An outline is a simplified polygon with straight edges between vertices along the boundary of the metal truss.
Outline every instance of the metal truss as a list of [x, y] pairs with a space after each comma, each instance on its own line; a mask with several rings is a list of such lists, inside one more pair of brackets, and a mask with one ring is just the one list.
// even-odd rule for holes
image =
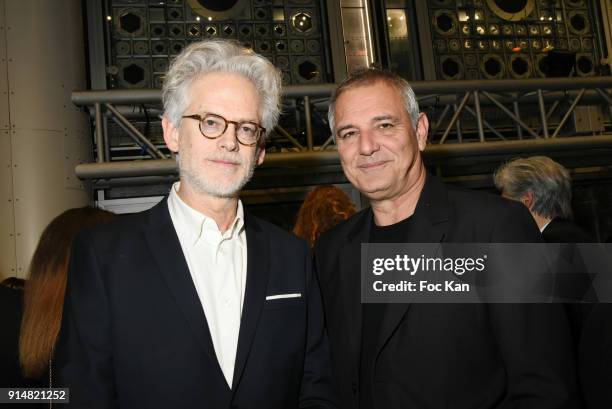
[[[426, 157], [437, 159], [493, 154], [509, 154], [563, 151], [612, 147], [612, 134], [593, 129], [579, 135], [571, 131], [565, 131], [572, 115], [578, 106], [603, 107], [612, 124], [612, 77], [586, 77], [582, 78], [562, 78], [515, 80], [423, 81], [411, 83], [418, 98], [421, 109], [430, 116], [429, 144], [425, 152]], [[157, 90], [112, 90], [108, 91], [81, 91], [72, 93], [72, 100], [75, 105], [89, 108], [94, 120], [95, 137], [97, 152], [96, 163], [77, 165], [76, 175], [82, 179], [110, 179], [121, 178], [126, 185], [142, 183], [148, 178], [151, 183], [167, 180], [168, 176], [177, 174], [176, 161], [165, 154], [133, 125], [122, 112], [121, 107], [146, 104], [161, 105], [161, 92]], [[292, 101], [294, 112], [305, 129], [305, 143], [300, 142], [299, 137], [280, 127], [275, 130], [276, 135], [285, 140], [289, 147], [286, 151], [266, 154], [265, 168], [338, 165], [338, 159], [334, 140], [331, 135], [314, 135], [313, 118], [322, 123], [326, 121], [320, 111], [326, 108], [330, 96], [335, 88], [336, 84], [289, 86], [284, 89], [284, 101]], [[110, 161], [109, 140], [106, 119], [111, 119], [139, 146], [147, 153], [150, 159], [138, 161]], [[315, 140], [323, 141], [316, 145]]]

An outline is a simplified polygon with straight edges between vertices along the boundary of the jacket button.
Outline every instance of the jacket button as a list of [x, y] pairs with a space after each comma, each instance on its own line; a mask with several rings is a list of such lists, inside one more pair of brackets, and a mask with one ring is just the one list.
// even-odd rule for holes
[[357, 382], [353, 381], [351, 385], [353, 394], [356, 395], [358, 391], [358, 386]]

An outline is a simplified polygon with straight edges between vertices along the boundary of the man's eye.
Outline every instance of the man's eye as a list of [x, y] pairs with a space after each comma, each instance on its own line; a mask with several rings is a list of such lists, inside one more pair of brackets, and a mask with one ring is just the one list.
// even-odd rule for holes
[[337, 136], [341, 139], [347, 139], [352, 137], [356, 135], [356, 132], [354, 131], [348, 131], [346, 132], [341, 133]]
[[383, 123], [378, 126], [382, 129], [389, 129], [394, 127], [394, 124], [390, 123]]
[[214, 127], [219, 125], [218, 124], [217, 121], [213, 120], [205, 120], [204, 122], [206, 126], [210, 127]]

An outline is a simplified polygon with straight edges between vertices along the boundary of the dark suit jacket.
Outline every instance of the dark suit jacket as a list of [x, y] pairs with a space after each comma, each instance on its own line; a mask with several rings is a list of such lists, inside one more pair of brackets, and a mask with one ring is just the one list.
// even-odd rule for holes
[[603, 409], [612, 408], [612, 303], [594, 304], [584, 319], [578, 353], [578, 359], [580, 383], [586, 408], [591, 409]]
[[[560, 305], [502, 304], [415, 304], [388, 304], [381, 326], [374, 362], [374, 373], [371, 380], [375, 405], [379, 409], [438, 408], [470, 409], [517, 408], [580, 408], [576, 398], [576, 382], [567, 320]], [[331, 349], [334, 378], [343, 408], [358, 408], [361, 327], [360, 280], [360, 243], [368, 241], [372, 217], [371, 209], [359, 213], [321, 238], [316, 246], [315, 257], [322, 290]], [[429, 174], [414, 214], [413, 242], [541, 242], [537, 227], [524, 205], [491, 195], [450, 189]]]
[[596, 241], [591, 237], [588, 234], [572, 221], [560, 218], [553, 218], [545, 228], [542, 233], [545, 242], [550, 243], [593, 243]]
[[[319, 289], [311, 269], [311, 256], [305, 243], [274, 226], [247, 213], [245, 221], [248, 254], [246, 287], [232, 388], [228, 387], [217, 360], [205, 315], [164, 200], [152, 209], [82, 233], [74, 240], [62, 329], [56, 357], [56, 370], [59, 384], [70, 388], [71, 407], [86, 408], [312, 408], [333, 407], [329, 374], [328, 346], [324, 328]], [[266, 296], [299, 292], [303, 297], [267, 300]]]
[[548, 223], [541, 235], [546, 243], [560, 243], [554, 288], [555, 295], [561, 299], [570, 302], [566, 307], [570, 307], [569, 311], [574, 334], [579, 333], [582, 319], [578, 302], [583, 301], [596, 301], [597, 299], [591, 285], [592, 277], [589, 275], [580, 250], [576, 243], [595, 243], [596, 241], [572, 221], [559, 218], [555, 218]]
[[[0, 336], [0, 388], [35, 388], [48, 387], [48, 374], [45, 372], [41, 379], [29, 379], [23, 377], [20, 365], [19, 356], [19, 346], [20, 330], [23, 312], [23, 298], [24, 294], [23, 290], [12, 289], [0, 285], [0, 321], [2, 324], [2, 333]], [[48, 408], [49, 403], [21, 403], [17, 406], [21, 409]], [[0, 404], [0, 408], [12, 408], [17, 405], [7, 403], [5, 404]]]
[[19, 337], [23, 306], [23, 291], [9, 288], [0, 285], [0, 321], [2, 324], [2, 336], [0, 336], [0, 388], [17, 387], [24, 387], [24, 380], [21, 374], [19, 359]]
[[[569, 304], [565, 306], [572, 323], [577, 350], [578, 369], [581, 389], [585, 405], [589, 409], [612, 408], [612, 304], [594, 302], [581, 304], [577, 303]], [[542, 233], [545, 241], [551, 243], [593, 243], [596, 241], [577, 225], [571, 221], [555, 217], [546, 227]], [[571, 264], [581, 266], [578, 261]], [[574, 288], [578, 287], [576, 283], [572, 283]]]

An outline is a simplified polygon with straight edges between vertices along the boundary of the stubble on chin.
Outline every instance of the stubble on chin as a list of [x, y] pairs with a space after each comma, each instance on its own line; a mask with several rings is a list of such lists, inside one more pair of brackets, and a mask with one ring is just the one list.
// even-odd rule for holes
[[194, 166], [193, 161], [188, 158], [182, 158], [179, 154], [178, 159], [178, 163], [181, 180], [185, 182], [199, 194], [221, 198], [231, 198], [236, 197], [244, 186], [253, 176], [255, 165], [254, 160], [249, 164], [241, 164], [238, 171], [239, 175], [227, 175], [235, 179], [230, 181], [220, 178], [216, 179], [205, 174], [206, 170], [204, 167], [198, 168]]

